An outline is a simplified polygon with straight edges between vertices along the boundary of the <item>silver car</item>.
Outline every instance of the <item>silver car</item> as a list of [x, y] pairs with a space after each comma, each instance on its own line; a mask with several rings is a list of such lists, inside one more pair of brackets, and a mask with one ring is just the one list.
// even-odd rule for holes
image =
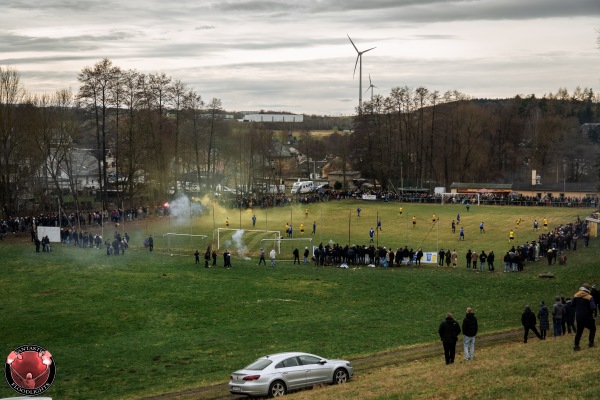
[[240, 395], [277, 397], [282, 396], [291, 391], [313, 386], [319, 384], [336, 384], [345, 383], [353, 377], [353, 369], [349, 361], [343, 360], [330, 360], [312, 354], [297, 352], [288, 352], [270, 355], [262, 357], [240, 370], [233, 372], [230, 377], [229, 388], [231, 393]]

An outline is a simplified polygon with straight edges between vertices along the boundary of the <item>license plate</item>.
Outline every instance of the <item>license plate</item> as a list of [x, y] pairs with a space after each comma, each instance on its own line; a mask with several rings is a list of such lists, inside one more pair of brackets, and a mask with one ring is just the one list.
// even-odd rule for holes
[[241, 388], [237, 386], [232, 386], [231, 389], [233, 391], [241, 391]]

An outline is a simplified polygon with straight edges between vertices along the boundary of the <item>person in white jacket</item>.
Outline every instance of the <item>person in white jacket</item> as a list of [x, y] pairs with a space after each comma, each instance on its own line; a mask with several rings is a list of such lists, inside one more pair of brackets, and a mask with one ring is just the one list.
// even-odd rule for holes
[[275, 263], [276, 253], [274, 248], [270, 251], [270, 255], [271, 265], [273, 267], [275, 267]]

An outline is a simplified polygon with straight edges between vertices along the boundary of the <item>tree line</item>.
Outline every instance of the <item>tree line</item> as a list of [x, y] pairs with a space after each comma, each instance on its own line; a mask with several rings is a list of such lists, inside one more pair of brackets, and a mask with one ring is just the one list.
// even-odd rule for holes
[[376, 95], [355, 114], [355, 130], [351, 143], [350, 157], [366, 177], [378, 180], [383, 187], [402, 185], [406, 187], [419, 187], [448, 186], [453, 182], [496, 182], [501, 183], [530, 182], [532, 169], [547, 182], [596, 182], [598, 173], [598, 155], [599, 127], [592, 125], [590, 131], [582, 131], [582, 124], [598, 122], [600, 112], [600, 97], [588, 88], [576, 88], [571, 94], [564, 88], [541, 97], [517, 95], [513, 98], [500, 100], [474, 99], [457, 91], [442, 93], [424, 88], [396, 87], [386, 96]]

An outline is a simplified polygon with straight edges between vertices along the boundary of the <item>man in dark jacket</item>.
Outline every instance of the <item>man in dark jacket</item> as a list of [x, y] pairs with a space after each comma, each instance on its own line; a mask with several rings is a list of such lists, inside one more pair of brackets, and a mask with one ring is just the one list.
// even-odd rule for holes
[[539, 338], [537, 339], [543, 340], [536, 326], [537, 320], [535, 313], [532, 312], [529, 305], [526, 305], [523, 313], [521, 318], [522, 324], [524, 328], [524, 343], [527, 343], [528, 338], [529, 330], [532, 330], [534, 334]]
[[466, 315], [462, 323], [463, 342], [464, 348], [464, 356], [466, 361], [472, 360], [474, 356], [474, 351], [475, 337], [478, 331], [478, 325], [477, 320], [475, 316], [472, 311], [471, 307], [466, 308]]
[[584, 283], [575, 294], [573, 300], [572, 300], [575, 311], [577, 326], [577, 330], [574, 342], [574, 351], [580, 351], [579, 343], [583, 333], [583, 329], [585, 328], [589, 329], [589, 348], [594, 347], [594, 339], [596, 330], [595, 321], [593, 316], [593, 312], [596, 307], [594, 300], [590, 292], [590, 284]]
[[444, 321], [442, 321], [439, 327], [438, 332], [443, 344], [445, 359], [447, 365], [454, 363], [456, 344], [458, 340], [458, 336], [461, 332], [461, 329], [459, 325], [453, 318], [452, 313], [448, 312]]
[[590, 292], [596, 305], [596, 307], [593, 311], [594, 317], [597, 317], [598, 307], [600, 304], [600, 292], [596, 287], [596, 285], [592, 285]]

